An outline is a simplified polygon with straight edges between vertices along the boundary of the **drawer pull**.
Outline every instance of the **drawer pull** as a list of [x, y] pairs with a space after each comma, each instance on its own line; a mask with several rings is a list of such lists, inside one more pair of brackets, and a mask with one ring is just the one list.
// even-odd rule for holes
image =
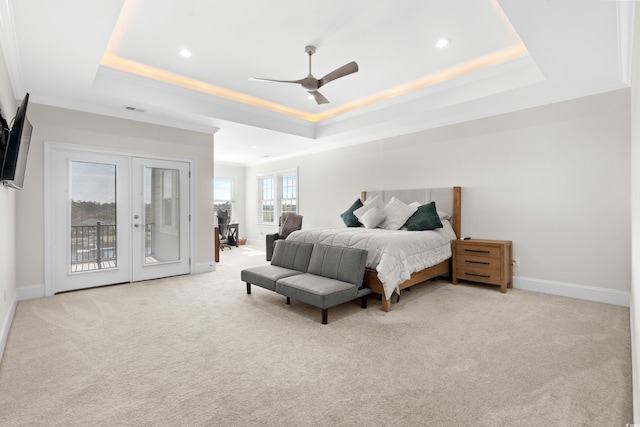
[[479, 277], [485, 278], [489, 278], [492, 276], [488, 275], [485, 275], [469, 273], [465, 272], [465, 275]]
[[465, 249], [464, 248], [465, 252], [482, 253], [486, 253], [487, 254], [491, 252], [489, 250], [485, 250], [469, 249]]
[[478, 264], [485, 265], [489, 265], [492, 263], [488, 262], [479, 261], [471, 260], [465, 260], [465, 263]]

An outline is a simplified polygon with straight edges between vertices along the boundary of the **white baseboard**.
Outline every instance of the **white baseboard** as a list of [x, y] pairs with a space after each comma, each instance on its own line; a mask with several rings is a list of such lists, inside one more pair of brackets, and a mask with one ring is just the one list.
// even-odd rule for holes
[[633, 419], [636, 424], [640, 419], [640, 388], [639, 371], [640, 367], [636, 362], [640, 359], [638, 345], [636, 338], [635, 319], [636, 319], [635, 304], [637, 297], [632, 300], [630, 307], [630, 324], [631, 346], [632, 384]]
[[516, 276], [512, 279], [514, 288], [551, 294], [596, 302], [628, 307], [630, 306], [630, 292], [574, 284], [561, 282], [550, 281], [546, 280]]
[[247, 239], [247, 244], [250, 245], [256, 246], [265, 245], [265, 240], [255, 239]]
[[2, 323], [2, 327], [0, 339], [0, 360], [1, 362], [4, 352], [4, 351], [8, 337], [9, 332], [18, 302], [14, 293], [14, 297], [12, 302], [11, 307], [8, 311], [6, 316]]
[[45, 288], [43, 283], [39, 285], [21, 286], [16, 289], [16, 297], [17, 301], [27, 300], [32, 299], [41, 298], [45, 297]]
[[196, 264], [195, 269], [195, 274], [199, 274], [216, 270], [216, 265], [215, 261], [211, 261], [211, 262], [200, 263]]

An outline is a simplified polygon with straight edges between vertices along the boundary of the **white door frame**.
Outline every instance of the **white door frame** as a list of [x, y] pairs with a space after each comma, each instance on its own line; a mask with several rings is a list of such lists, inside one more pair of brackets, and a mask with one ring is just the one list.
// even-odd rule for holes
[[[194, 159], [177, 157], [160, 156], [148, 153], [123, 150], [114, 150], [77, 144], [64, 143], [44, 141], [44, 245], [45, 250], [44, 265], [44, 286], [45, 296], [54, 296], [52, 255], [53, 249], [53, 219], [51, 214], [54, 204], [52, 192], [53, 176], [53, 150], [62, 150], [94, 153], [118, 156], [135, 157], [163, 160], [187, 162], [193, 178], [195, 172], [194, 165]], [[191, 255], [190, 274], [195, 274], [194, 237], [194, 220], [189, 222], [189, 250]], [[189, 179], [189, 212], [194, 219], [194, 191], [195, 179]]]

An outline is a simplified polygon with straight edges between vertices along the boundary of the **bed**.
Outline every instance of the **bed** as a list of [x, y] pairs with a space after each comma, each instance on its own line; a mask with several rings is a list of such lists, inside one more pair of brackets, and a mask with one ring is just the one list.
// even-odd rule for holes
[[298, 241], [364, 248], [369, 252], [363, 284], [382, 297], [382, 311], [389, 311], [391, 307], [391, 298], [394, 292], [399, 296], [401, 290], [451, 271], [452, 241], [460, 237], [461, 199], [461, 187], [448, 188], [431, 188], [404, 190], [362, 191], [360, 199], [363, 203], [378, 196], [382, 207], [394, 198], [408, 204], [417, 202], [422, 205], [434, 201], [444, 228], [431, 231], [388, 230], [375, 228], [355, 227], [323, 228], [294, 231], [287, 239]]

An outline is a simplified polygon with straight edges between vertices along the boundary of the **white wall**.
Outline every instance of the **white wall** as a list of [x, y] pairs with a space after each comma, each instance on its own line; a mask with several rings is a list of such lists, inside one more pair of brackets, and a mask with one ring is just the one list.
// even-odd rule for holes
[[[16, 261], [15, 204], [16, 191], [0, 185], [0, 360], [1, 358], [15, 307], [16, 283]], [[14, 117], [17, 105], [9, 78], [4, 55], [0, 48], [0, 110], [4, 119], [8, 122]]]
[[586, 286], [625, 292], [630, 291], [630, 90], [621, 90], [608, 93], [417, 133], [247, 168], [247, 226], [249, 239], [260, 239], [272, 229], [257, 226], [255, 216], [257, 174], [295, 167], [299, 168], [299, 204], [305, 228], [343, 225], [339, 216], [359, 195], [361, 190], [462, 186], [462, 235], [480, 238], [513, 240], [514, 257], [519, 258], [520, 266], [514, 272], [518, 278]]
[[44, 289], [44, 145], [45, 141], [83, 145], [150, 155], [195, 160], [192, 175], [195, 180], [194, 208], [193, 217], [195, 232], [194, 253], [192, 257], [197, 265], [206, 263], [214, 265], [213, 242], [214, 230], [213, 209], [213, 134], [200, 133], [121, 119], [35, 104], [30, 104], [28, 114], [30, 120], [34, 127], [30, 149], [24, 187], [17, 200], [17, 233], [19, 237], [17, 244], [17, 280], [19, 289], [25, 289], [25, 296], [38, 296], [39, 289]]

